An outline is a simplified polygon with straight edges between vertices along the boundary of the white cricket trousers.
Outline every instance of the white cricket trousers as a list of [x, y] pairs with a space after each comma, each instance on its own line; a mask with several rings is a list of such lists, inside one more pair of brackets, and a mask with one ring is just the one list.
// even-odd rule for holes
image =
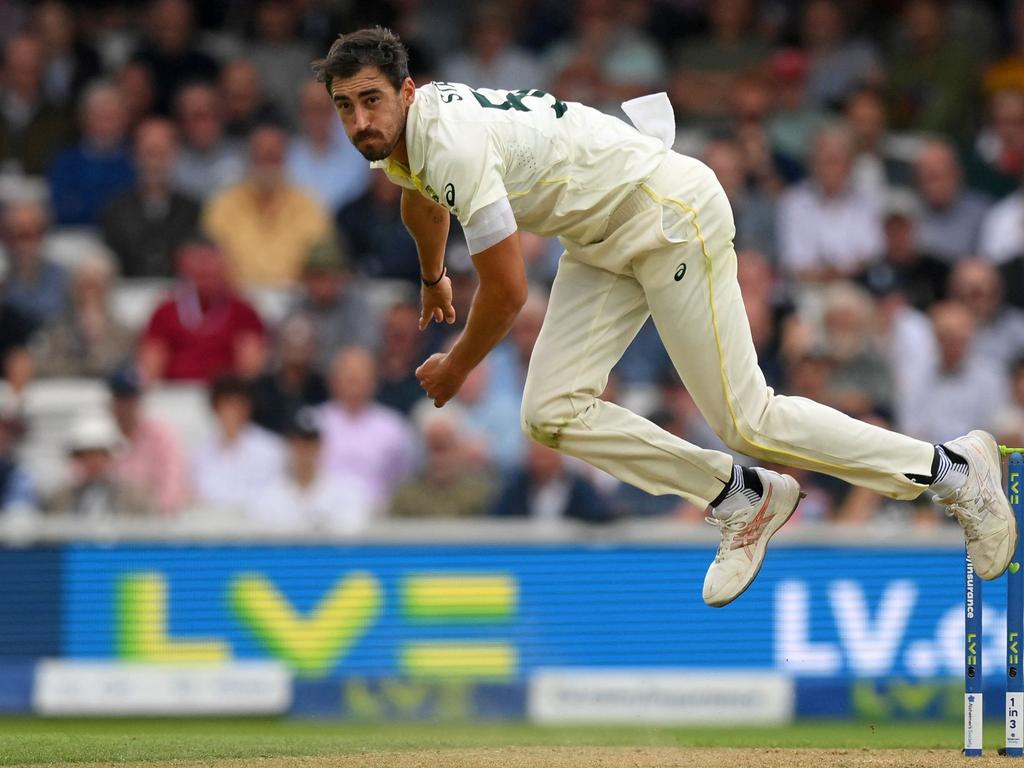
[[585, 246], [567, 242], [554, 280], [547, 313], [530, 362], [522, 406], [522, 427], [529, 437], [589, 463], [654, 495], [676, 494], [703, 506], [719, 495], [731, 475], [733, 460], [729, 454], [693, 445], [620, 406], [599, 399], [611, 370], [650, 315], [683, 383], [712, 428], [732, 450], [758, 459], [828, 474], [897, 499], [914, 499], [926, 488], [906, 475], [930, 475], [933, 445], [859, 421], [807, 398], [778, 395], [769, 388], [759, 367], [737, 279], [733, 216], [725, 194], [711, 170], [695, 159], [669, 152], [660, 167], [611, 216], [605, 240]]

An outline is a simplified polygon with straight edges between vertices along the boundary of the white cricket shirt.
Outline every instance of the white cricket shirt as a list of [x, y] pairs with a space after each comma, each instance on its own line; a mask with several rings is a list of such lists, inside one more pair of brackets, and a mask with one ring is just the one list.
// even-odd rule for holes
[[545, 236], [558, 236], [585, 245], [603, 238], [611, 212], [659, 166], [667, 151], [660, 140], [644, 135], [625, 122], [578, 103], [561, 101], [540, 90], [505, 91], [477, 88], [455, 83], [435, 82], [417, 89], [414, 101], [409, 110], [405, 136], [409, 162], [408, 169], [389, 157], [371, 164], [384, 170], [392, 181], [406, 188], [415, 189], [446, 208], [469, 230], [475, 213], [507, 197], [519, 228]]

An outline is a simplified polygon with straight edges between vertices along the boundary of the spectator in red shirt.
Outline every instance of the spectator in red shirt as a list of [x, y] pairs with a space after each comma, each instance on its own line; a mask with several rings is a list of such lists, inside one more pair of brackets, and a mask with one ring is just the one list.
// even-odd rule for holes
[[188, 380], [209, 382], [224, 374], [248, 375], [262, 363], [265, 346], [265, 327], [255, 309], [237, 294], [229, 279], [224, 258], [215, 245], [206, 241], [193, 240], [182, 246], [177, 255], [179, 282], [169, 297], [159, 304], [150, 319], [140, 342], [139, 365], [146, 380]]

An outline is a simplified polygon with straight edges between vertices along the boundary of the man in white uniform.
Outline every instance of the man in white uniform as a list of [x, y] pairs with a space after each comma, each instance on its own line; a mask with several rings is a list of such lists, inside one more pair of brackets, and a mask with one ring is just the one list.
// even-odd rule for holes
[[[406, 52], [392, 32], [376, 27], [341, 36], [314, 68], [331, 96], [353, 146], [403, 188], [402, 218], [417, 244], [423, 283], [421, 325], [456, 319], [443, 260], [450, 213], [461, 221], [480, 281], [463, 331], [448, 353], [433, 355], [416, 370], [424, 390], [439, 408], [457, 392], [467, 375], [508, 331], [526, 298], [527, 284], [516, 230], [560, 237], [565, 248], [525, 384], [522, 427], [535, 440], [582, 459], [653, 494], [674, 494], [709, 506], [708, 520], [721, 529], [721, 543], [704, 582], [703, 596], [708, 605], [723, 606], [743, 592], [759, 571], [768, 541], [793, 512], [802, 494], [792, 476], [736, 466], [730, 455], [689, 444], [630, 411], [599, 399], [609, 373], [650, 314], [687, 388], [712, 427], [732, 449], [753, 457], [833, 475], [897, 499], [913, 499], [930, 488], [963, 526], [975, 568], [983, 578], [994, 579], [1008, 567], [1018, 532], [1002, 489], [998, 449], [991, 435], [978, 431], [939, 447], [854, 420], [815, 401], [773, 394], [758, 367], [736, 275], [733, 217], [721, 186], [709, 168], [611, 116], [538, 90], [498, 91], [439, 82], [417, 89], [408, 75]], [[650, 132], [672, 134], [666, 129], [633, 117]]]

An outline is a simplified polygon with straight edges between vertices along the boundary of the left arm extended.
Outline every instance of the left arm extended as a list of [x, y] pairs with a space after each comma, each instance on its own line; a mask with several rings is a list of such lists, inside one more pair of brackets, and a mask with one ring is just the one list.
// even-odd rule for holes
[[527, 298], [528, 285], [517, 232], [513, 234], [474, 255], [473, 260], [479, 276], [479, 285], [475, 293], [464, 330], [448, 353], [433, 355], [417, 369], [416, 375], [428, 395], [439, 408], [454, 396], [471, 370], [489, 353], [508, 332]]

